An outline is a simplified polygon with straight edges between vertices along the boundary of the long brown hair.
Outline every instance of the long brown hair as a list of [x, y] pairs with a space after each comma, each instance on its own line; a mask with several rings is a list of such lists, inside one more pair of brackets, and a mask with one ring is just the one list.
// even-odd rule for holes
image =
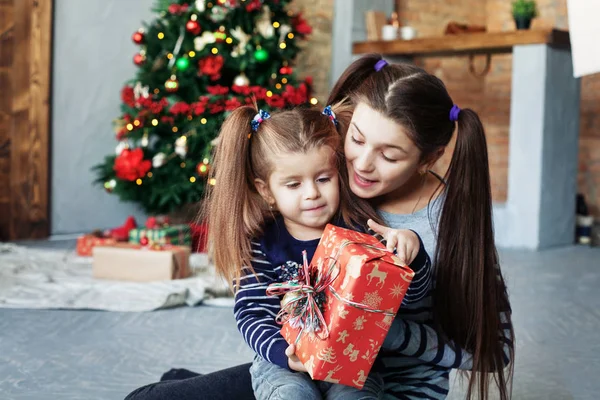
[[[452, 341], [473, 354], [473, 368], [468, 387], [468, 399], [476, 392], [481, 399], [488, 399], [490, 378], [488, 373], [493, 373], [501, 399], [508, 399], [514, 362], [505, 373], [504, 344], [499, 337], [510, 321], [509, 303], [505, 283], [499, 269], [499, 261], [494, 239], [492, 219], [492, 205], [487, 146], [483, 126], [477, 114], [472, 109], [463, 109], [458, 116], [456, 145], [446, 176], [445, 198], [439, 221], [435, 259], [435, 277], [433, 313], [439, 331], [447, 343]], [[363, 103], [401, 125], [421, 152], [421, 161], [431, 160], [437, 150], [447, 146], [455, 130], [455, 124], [449, 117], [453, 102], [442, 81], [418, 67], [408, 64], [389, 64], [376, 72], [375, 66], [382, 58], [378, 55], [367, 55], [351, 64], [337, 82], [330, 95], [329, 102], [344, 102], [353, 106]], [[510, 359], [514, 361], [514, 346], [510, 346]], [[514, 331], [510, 323], [510, 340], [514, 340]], [[501, 314], [507, 317], [508, 321], [502, 319]]]
[[[213, 166], [210, 178], [215, 178], [215, 184], [207, 190], [202, 215], [208, 225], [208, 237], [209, 249], [218, 273], [230, 282], [238, 285], [243, 267], [251, 268], [251, 238], [260, 235], [266, 221], [274, 216], [259, 194], [254, 182], [257, 178], [267, 182], [273, 169], [272, 154], [304, 153], [314, 148], [328, 146], [336, 153], [336, 165], [340, 174], [340, 206], [339, 215], [349, 225], [363, 225], [375, 214], [366, 202], [356, 198], [349, 189], [340, 135], [332, 121], [319, 110], [302, 108], [272, 113], [270, 118], [264, 119], [255, 133], [251, 128], [251, 121], [259, 111], [253, 106], [243, 106], [233, 111], [222, 126], [213, 160]], [[339, 129], [347, 129], [351, 112], [335, 105], [333, 109], [338, 115]], [[362, 202], [362, 207], [349, 207], [353, 202]]]

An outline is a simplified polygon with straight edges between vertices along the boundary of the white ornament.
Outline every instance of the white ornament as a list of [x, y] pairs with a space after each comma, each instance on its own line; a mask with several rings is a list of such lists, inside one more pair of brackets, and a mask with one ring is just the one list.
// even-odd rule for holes
[[187, 146], [178, 146], [176, 147], [175, 148], [175, 153], [179, 155], [181, 158], [185, 158], [185, 157], [187, 153]]
[[250, 83], [248, 78], [242, 71], [242, 73], [234, 78], [233, 84], [237, 86], [249, 86]]
[[149, 143], [149, 140], [147, 135], [144, 135], [141, 140], [140, 143], [141, 146], [143, 147], [147, 147]]
[[180, 136], [175, 142], [175, 146], [181, 147], [186, 146], [187, 142], [187, 137], [185, 136]]
[[125, 141], [120, 141], [116, 147], [115, 151], [117, 156], [121, 154], [123, 150], [129, 148], [129, 146], [127, 142]]
[[292, 30], [292, 28], [288, 25], [284, 25], [281, 25], [279, 29], [280, 35], [279, 42], [283, 42], [286, 38], [286, 37]]
[[164, 153], [160, 152], [161, 153], [157, 153], [152, 159], [152, 164], [154, 168], [158, 168], [164, 165], [166, 160], [166, 156]]
[[262, 14], [257, 21], [256, 26], [258, 32], [265, 38], [270, 38], [274, 36], [275, 30], [272, 24], [270, 16], [270, 8], [264, 5]]
[[196, 0], [195, 5], [196, 9], [200, 12], [204, 12], [205, 10], [205, 0]]
[[175, 153], [179, 155], [182, 159], [186, 156], [187, 152], [187, 137], [185, 136], [180, 136], [175, 142]]
[[196, 51], [202, 51], [206, 46], [208, 44], [214, 43], [216, 40], [214, 34], [215, 33], [205, 31], [202, 35], [195, 38], [194, 41], [194, 46]]
[[140, 97], [145, 98], [149, 97], [149, 87], [147, 86], [142, 86], [141, 82], [137, 82], [135, 86], [134, 87], [134, 95], [135, 101], [138, 101]]
[[234, 29], [230, 31], [230, 35], [234, 38], [239, 42], [234, 48], [231, 53], [232, 57], [237, 57], [246, 53], [246, 47], [251, 37], [250, 35], [246, 34], [240, 26], [239, 26]]

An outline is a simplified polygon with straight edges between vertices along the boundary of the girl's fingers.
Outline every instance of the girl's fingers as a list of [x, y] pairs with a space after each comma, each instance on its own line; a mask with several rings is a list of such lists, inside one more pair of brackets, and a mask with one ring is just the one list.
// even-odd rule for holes
[[393, 252], [394, 250], [398, 245], [398, 239], [397, 235], [389, 235], [388, 239], [387, 237], [386, 239], [386, 243], [387, 241], [386, 247], [388, 251]]
[[367, 222], [368, 227], [371, 229], [376, 233], [381, 235], [385, 237], [386, 234], [389, 230], [390, 229], [377, 223], [371, 219], [370, 218]]
[[287, 347], [285, 351], [286, 356], [289, 358], [295, 355], [295, 345], [292, 344]]

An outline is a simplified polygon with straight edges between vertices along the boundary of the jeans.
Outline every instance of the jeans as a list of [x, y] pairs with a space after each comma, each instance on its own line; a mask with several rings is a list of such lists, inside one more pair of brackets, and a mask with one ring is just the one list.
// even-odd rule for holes
[[180, 370], [172, 370], [163, 375], [163, 381], [144, 386], [135, 390], [127, 396], [125, 400], [251, 400], [255, 400], [251, 383], [249, 369], [252, 364], [248, 363], [208, 374], [195, 376], [188, 371]]
[[319, 400], [323, 399], [330, 400], [376, 400], [383, 397], [383, 380], [379, 374], [371, 373], [365, 383], [363, 389], [322, 381], [313, 381], [307, 373], [291, 371], [266, 361], [257, 355], [249, 371], [252, 377], [252, 386], [257, 400]]

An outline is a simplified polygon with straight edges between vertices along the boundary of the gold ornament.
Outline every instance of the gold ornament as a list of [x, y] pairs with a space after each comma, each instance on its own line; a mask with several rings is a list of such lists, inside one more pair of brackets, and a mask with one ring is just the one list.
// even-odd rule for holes
[[177, 91], [179, 87], [179, 83], [176, 77], [173, 75], [172, 77], [165, 82], [165, 88], [167, 92], [172, 93], [176, 92]]

